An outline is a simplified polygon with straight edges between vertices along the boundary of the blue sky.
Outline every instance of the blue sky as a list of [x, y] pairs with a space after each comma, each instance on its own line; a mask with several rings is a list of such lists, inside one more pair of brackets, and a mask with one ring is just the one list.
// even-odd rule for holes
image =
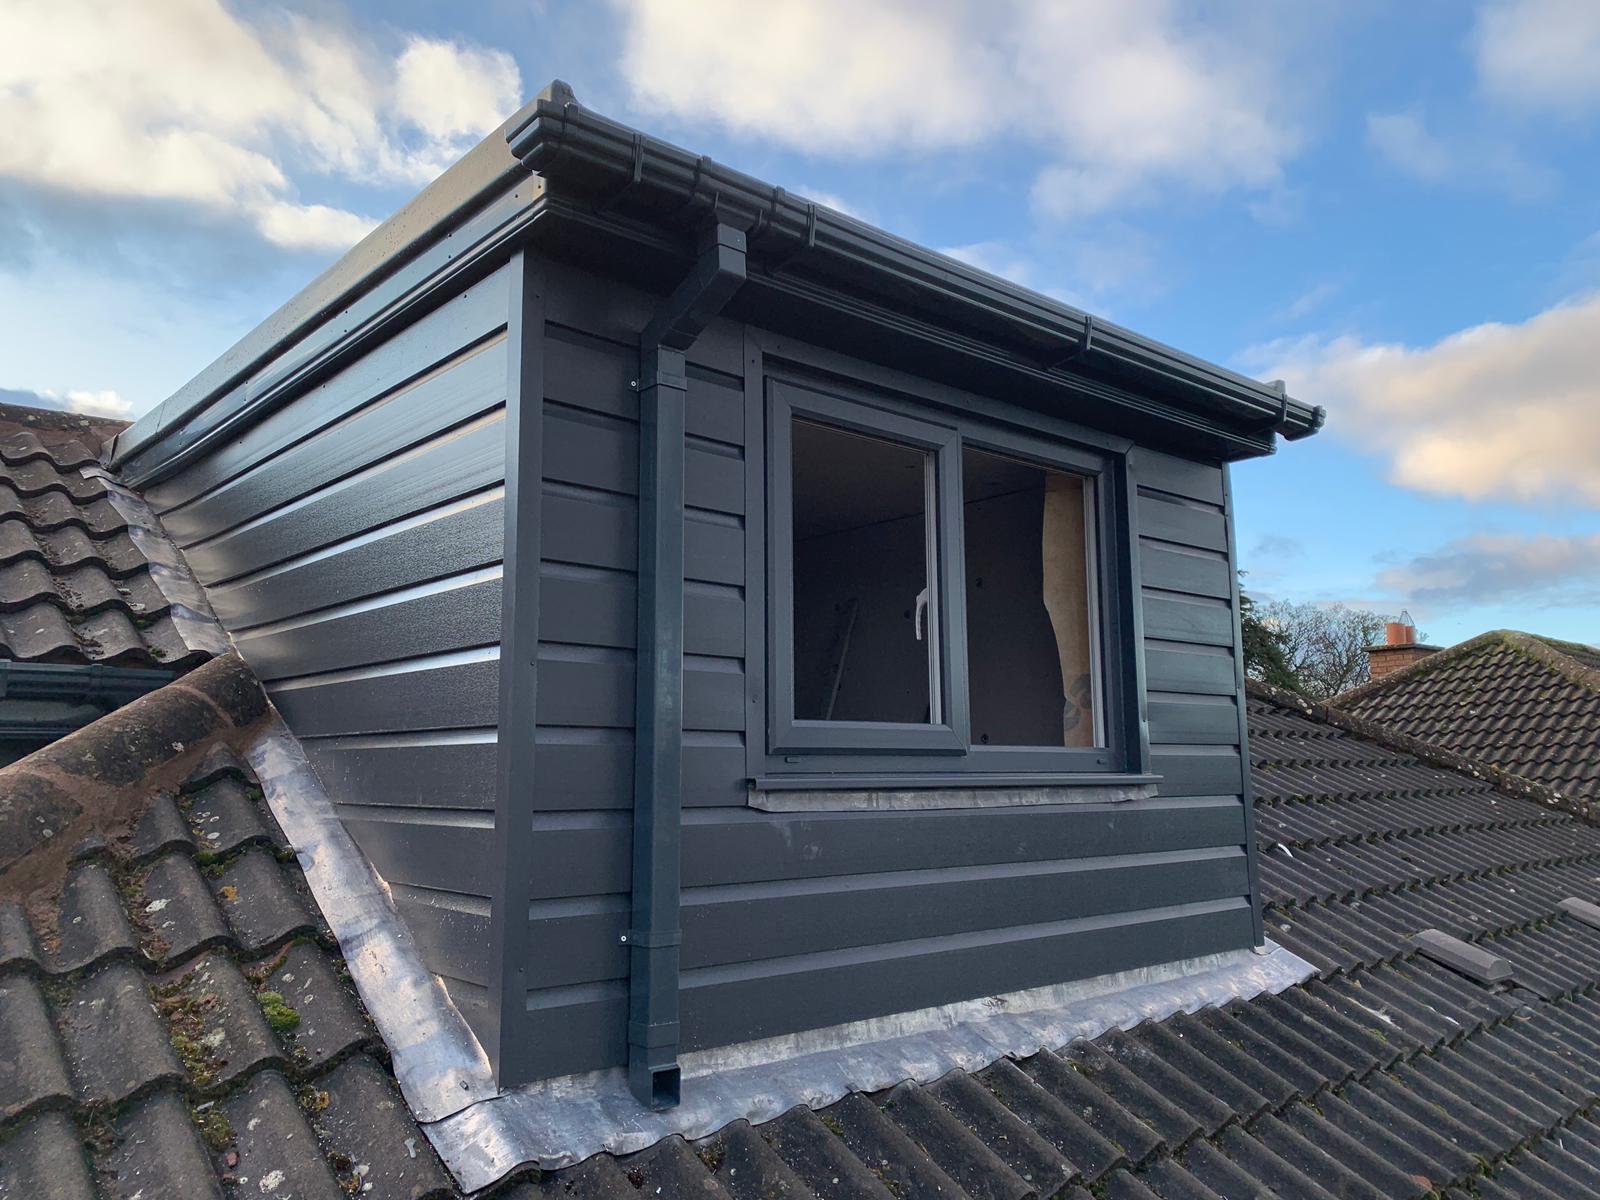
[[1311, 4], [1098, 0], [816, 0], [755, 10], [731, 0], [339, 4], [221, 5], [208, 0], [102, 7], [83, 0], [6, 0], [17, 19], [0, 47], [0, 396], [132, 416], [157, 403], [229, 346], [551, 77], [567, 78], [588, 105], [1190, 351], [1291, 387], [1330, 411], [1325, 433], [1235, 470], [1239, 531], [1248, 587], [1263, 595], [1410, 610], [1430, 640], [1446, 644], [1501, 625], [1594, 642], [1600, 633], [1600, 6], [1583, 0]]

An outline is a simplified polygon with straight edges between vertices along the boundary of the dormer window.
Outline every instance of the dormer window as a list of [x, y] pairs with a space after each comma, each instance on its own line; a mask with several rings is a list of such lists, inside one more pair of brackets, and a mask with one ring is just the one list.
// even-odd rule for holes
[[769, 745], [758, 776], [837, 781], [839, 775], [914, 776], [926, 780], [1064, 783], [1081, 776], [1137, 772], [1139, 753], [1115, 710], [1134, 665], [1106, 631], [1120, 610], [1123, 549], [1114, 543], [1118, 458], [1104, 451], [994, 426], [962, 415], [902, 409], [887, 397], [848, 394], [772, 379], [768, 415]]

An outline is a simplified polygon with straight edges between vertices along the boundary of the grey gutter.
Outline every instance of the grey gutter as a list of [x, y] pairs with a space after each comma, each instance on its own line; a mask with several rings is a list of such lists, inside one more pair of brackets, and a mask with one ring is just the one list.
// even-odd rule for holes
[[108, 701], [119, 706], [166, 685], [177, 676], [172, 670], [122, 667], [100, 664], [49, 664], [0, 660], [0, 699]]
[[1325, 410], [1290, 398], [1281, 384], [1256, 382], [795, 196], [752, 177], [639, 132], [584, 108], [559, 79], [544, 90], [507, 134], [511, 151], [534, 173], [594, 195], [607, 207], [624, 205], [670, 224], [704, 213], [746, 227], [753, 255], [759, 250], [770, 270], [781, 271], [802, 260], [816, 263], [831, 279], [843, 275], [873, 288], [946, 309], [974, 326], [999, 329], [1036, 345], [1044, 364], [1066, 376], [1065, 364], [1140, 377], [1213, 417], [1224, 417], [1250, 432], [1275, 432], [1291, 440], [1314, 434], [1324, 422]]
[[[646, 210], [655, 224], [687, 230], [709, 215], [747, 231], [754, 270], [790, 289], [828, 285], [836, 274], [879, 297], [885, 309], [912, 303], [980, 337], [1008, 338], [1045, 377], [1081, 386], [1087, 378], [1132, 379], [1202, 420], [1227, 422], [1237, 439], [1280, 433], [1290, 440], [1310, 435], [1323, 424], [1324, 410], [1290, 398], [1280, 385], [1262, 384], [1091, 316], [608, 120], [579, 106], [566, 84], [556, 81], [229, 351], [115, 439], [111, 460], [124, 480], [137, 486], [153, 482], [283, 403], [363, 343], [439, 300], [445, 284], [489, 259], [526, 229], [539, 207], [543, 180], [529, 177], [529, 169], [593, 194], [597, 206]], [[1271, 452], [1269, 444], [1240, 447], [1245, 455]]]

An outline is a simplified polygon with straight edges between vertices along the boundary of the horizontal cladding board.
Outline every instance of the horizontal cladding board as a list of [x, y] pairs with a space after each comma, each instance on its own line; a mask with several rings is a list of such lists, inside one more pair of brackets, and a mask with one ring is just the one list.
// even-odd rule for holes
[[1224, 477], [1220, 465], [1186, 460], [1141, 446], [1133, 451], [1133, 472], [1137, 484], [1218, 506], [1224, 504]]
[[498, 661], [496, 656], [476, 654], [392, 665], [367, 672], [353, 672], [269, 685], [267, 691], [292, 731], [299, 737], [378, 733], [392, 731], [464, 728], [496, 725], [498, 718]]
[[235, 637], [235, 645], [257, 676], [264, 681], [495, 644], [500, 641], [502, 582], [497, 570], [488, 578], [479, 578], [489, 571], [473, 575], [474, 582], [441, 581], [415, 589], [404, 599], [380, 598], [362, 603], [355, 611], [332, 610], [296, 621], [290, 626], [271, 626]]
[[[638, 372], [637, 351], [606, 343], [559, 327], [551, 327], [546, 343], [543, 370], [545, 398], [552, 402], [637, 422], [638, 396], [635, 386]], [[690, 435], [739, 446], [744, 444], [744, 397], [738, 380], [701, 371], [691, 361], [687, 385], [685, 428]]]
[[[654, 295], [571, 264], [546, 259], [545, 314], [548, 322], [569, 330], [580, 330], [592, 338], [629, 351], [636, 350], [640, 333], [661, 310], [665, 295]], [[690, 351], [691, 361], [727, 375], [739, 375], [743, 369], [744, 340], [742, 324], [714, 318], [697, 338]]]
[[[537, 735], [533, 790], [535, 810], [633, 810], [634, 747], [631, 730], [596, 728], [541, 728]], [[743, 804], [747, 797], [745, 748], [739, 734], [688, 733], [683, 747], [682, 800], [685, 807], [713, 807]]]
[[[1170, 855], [1127, 856], [947, 872], [930, 871], [851, 877], [792, 885], [691, 889], [682, 899], [683, 967], [689, 969], [1007, 927], [1023, 916], [1030, 924], [1108, 914], [1134, 907], [1144, 908], [1245, 895], [1248, 884], [1243, 848], [1235, 846]], [[629, 924], [628, 896], [618, 894], [577, 905], [557, 904], [548, 916], [536, 905], [531, 925], [530, 988], [627, 977], [629, 956], [620, 938]]]
[[[638, 431], [637, 424], [576, 409], [548, 406], [545, 410], [543, 462], [546, 479], [630, 495], [637, 495], [638, 463]], [[741, 516], [745, 499], [744, 463], [736, 453], [714, 449], [708, 444], [691, 439], [686, 442], [684, 455], [685, 499], [688, 506]]]
[[1151, 748], [1152, 771], [1162, 777], [1159, 790], [1162, 795], [1181, 796], [1227, 794], [1238, 795], [1243, 792], [1244, 766], [1236, 746], [1176, 746], [1153, 744]]
[[1227, 549], [1226, 519], [1220, 510], [1141, 494], [1138, 500], [1137, 526], [1141, 535], [1169, 542], [1221, 552]]
[[453, 903], [455, 897], [409, 887], [393, 888], [396, 909], [410, 932], [421, 958], [430, 971], [485, 987], [490, 981], [489, 946], [490, 942], [489, 919], [485, 912], [468, 910]]
[[[636, 581], [633, 573], [547, 562], [542, 567], [539, 598], [539, 632], [542, 641], [632, 649], [636, 641]], [[741, 593], [729, 588], [691, 582], [686, 586], [684, 624], [685, 652], [693, 654], [739, 657], [744, 653], [744, 611]]]
[[1146, 587], [1225, 599], [1231, 598], [1233, 582], [1227, 558], [1198, 552], [1190, 552], [1174, 546], [1142, 540], [1140, 546], [1141, 583]]
[[[541, 644], [538, 659], [537, 721], [542, 726], [634, 727], [635, 675], [632, 651]], [[732, 660], [685, 657], [683, 673], [683, 721], [685, 729], [742, 732], [744, 725], [744, 675], [739, 663]]]
[[338, 803], [366, 802], [400, 806], [453, 807], [492, 811], [495, 803], [497, 745], [494, 729], [459, 732], [440, 732], [344, 738], [307, 738], [301, 743], [327, 792]]
[[[543, 494], [542, 553], [547, 560], [633, 571], [637, 565], [636, 533], [637, 523], [636, 501], [629, 497], [547, 483]], [[688, 579], [737, 586], [744, 585], [744, 532], [738, 522], [717, 519], [708, 514], [689, 512], [685, 521], [685, 572]]]
[[494, 564], [502, 559], [504, 542], [504, 490], [497, 487], [379, 528], [295, 562], [210, 589], [207, 595], [220, 620], [231, 630], [250, 627]]
[[[1122, 803], [1005, 809], [771, 814], [742, 809], [687, 809], [683, 835], [683, 885], [689, 887], [1017, 862], [1027, 862], [1238, 845], [1244, 841], [1243, 806], [1236, 795], [1194, 799], [1160, 798]], [[529, 871], [537, 897], [604, 895], [629, 889], [631, 846], [627, 813], [587, 813], [569, 821], [564, 813], [538, 824], [532, 843]]]
[[144, 489], [145, 498], [160, 514], [211, 489], [335, 421], [348, 412], [443, 362], [506, 325], [509, 299], [504, 270], [486, 278], [426, 316], [408, 326], [340, 372], [250, 428], [177, 476]]
[[486, 893], [492, 888], [493, 830], [486, 823], [467, 825], [438, 824], [425, 821], [392, 821], [353, 815], [347, 809], [338, 809], [339, 819], [382, 878], [438, 891], [458, 892], [469, 895]]
[[291, 502], [384, 459], [389, 458], [505, 403], [507, 384], [506, 344], [502, 337], [374, 405], [300, 443], [163, 519], [168, 532], [182, 545], [188, 545]]
[[1218, 646], [1233, 646], [1234, 622], [1231, 604], [1215, 598], [1179, 596], [1153, 592], [1147, 589], [1142, 598], [1145, 636], [1149, 638]]
[[309, 552], [379, 525], [402, 518], [499, 483], [504, 480], [505, 436], [503, 415], [453, 431], [421, 448], [396, 457], [249, 524], [188, 549], [185, 557], [203, 584], [242, 575]]
[[1147, 688], [1151, 691], [1229, 695], [1237, 694], [1238, 685], [1232, 649], [1147, 641], [1145, 655]]
[[1148, 698], [1148, 713], [1151, 740], [1157, 743], [1210, 745], [1214, 744], [1237, 745], [1239, 738], [1238, 701], [1232, 696], [1188, 695], [1164, 693], [1155, 693]]
[[[1014, 930], [1003, 941], [983, 936], [912, 944], [893, 957], [858, 961], [787, 959], [783, 973], [753, 974], [749, 967], [733, 978], [726, 967], [685, 973], [682, 1000], [684, 1048], [690, 1050], [767, 1037], [981, 996], [1020, 990], [1073, 978], [1073, 964], [1097, 974], [1250, 945], [1252, 931], [1249, 904], [1242, 899]], [[621, 981], [530, 994], [529, 1020], [537, 1074], [555, 1075], [616, 1065], [625, 1061], [627, 992]]]

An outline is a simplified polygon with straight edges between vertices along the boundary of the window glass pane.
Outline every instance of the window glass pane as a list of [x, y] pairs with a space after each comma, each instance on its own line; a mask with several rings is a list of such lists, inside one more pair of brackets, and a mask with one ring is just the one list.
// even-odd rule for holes
[[794, 660], [795, 717], [799, 720], [916, 723], [940, 723], [937, 681], [937, 600], [930, 585], [932, 456], [919, 449], [798, 419], [793, 422]]
[[1086, 747], [1100, 743], [1096, 725], [1097, 669], [1093, 647], [1092, 524], [1092, 483], [1087, 479], [966, 448], [963, 452], [966, 597], [972, 740], [975, 745]]

